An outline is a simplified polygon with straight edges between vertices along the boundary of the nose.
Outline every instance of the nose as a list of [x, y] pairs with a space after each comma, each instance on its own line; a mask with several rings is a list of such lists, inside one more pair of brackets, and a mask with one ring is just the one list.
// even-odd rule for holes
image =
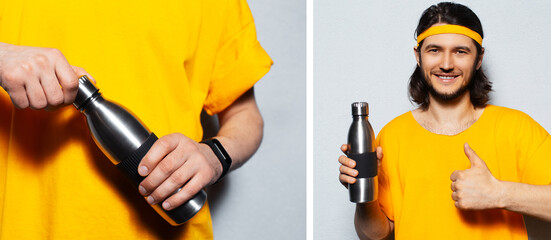
[[443, 58], [440, 65], [441, 70], [445, 71], [449, 71], [453, 70], [454, 66], [453, 61], [453, 56], [451, 53], [447, 52], [448, 53], [443, 54], [442, 58]]

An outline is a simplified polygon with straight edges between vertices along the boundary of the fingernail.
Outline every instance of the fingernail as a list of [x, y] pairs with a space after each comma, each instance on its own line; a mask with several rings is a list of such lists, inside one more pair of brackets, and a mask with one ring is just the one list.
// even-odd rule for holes
[[138, 171], [141, 176], [144, 176], [148, 174], [148, 168], [144, 166], [141, 166]]
[[139, 191], [142, 195], [146, 195], [147, 193], [146, 189], [144, 187], [140, 186], [139, 187]]
[[153, 197], [149, 196], [147, 197], [147, 201], [151, 206], [153, 204], [155, 200], [154, 199]]
[[164, 203], [163, 201], [162, 207], [166, 210], [170, 210], [171, 204], [169, 202], [165, 201]]

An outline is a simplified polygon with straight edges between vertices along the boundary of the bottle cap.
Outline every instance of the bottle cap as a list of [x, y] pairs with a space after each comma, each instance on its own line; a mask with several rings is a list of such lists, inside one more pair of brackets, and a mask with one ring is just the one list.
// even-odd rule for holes
[[359, 116], [368, 116], [369, 114], [369, 110], [368, 103], [366, 102], [355, 102], [353, 103], [352, 104], [352, 115]]
[[77, 94], [73, 104], [76, 108], [80, 110], [81, 108], [95, 93], [99, 91], [94, 84], [90, 81], [86, 75], [84, 75], [79, 78], [79, 85]]

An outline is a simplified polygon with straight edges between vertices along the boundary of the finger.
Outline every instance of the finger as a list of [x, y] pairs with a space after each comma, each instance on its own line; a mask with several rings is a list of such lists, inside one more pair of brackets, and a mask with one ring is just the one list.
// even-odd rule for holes
[[[185, 162], [185, 160], [175, 157], [174, 154], [169, 154], [157, 164], [157, 165], [145, 179], [141, 182], [139, 186], [139, 190], [143, 195], [147, 195], [153, 192], [172, 176]], [[162, 199], [157, 197], [156, 200], [160, 200]], [[162, 194], [156, 193], [160, 196]], [[182, 184], [186, 182], [180, 183]]]
[[41, 85], [37, 82], [28, 82], [25, 86], [27, 97], [29, 101], [29, 107], [36, 110], [45, 108], [47, 105], [47, 100]]
[[452, 173], [450, 177], [451, 181], [455, 182], [456, 181], [459, 179], [460, 175], [460, 172], [463, 170], [457, 170], [453, 172]]
[[172, 173], [169, 178], [164, 181], [149, 195], [147, 199], [150, 204], [154, 204], [162, 200], [167, 198], [174, 193], [180, 188], [186, 184], [191, 178], [195, 172], [190, 171], [184, 164], [177, 170]]
[[55, 107], [60, 105], [63, 104], [64, 100], [63, 93], [60, 85], [56, 77], [54, 72], [49, 72], [44, 74], [40, 77], [40, 81], [42, 85], [43, 90], [45, 94], [48, 106], [51, 107]]
[[339, 170], [341, 174], [345, 174], [352, 177], [356, 177], [358, 175], [358, 171], [354, 169], [346, 167], [347, 166], [341, 165], [339, 169]]
[[338, 160], [341, 164], [346, 166], [350, 168], [355, 168], [356, 164], [357, 163], [353, 160], [343, 155], [341, 155]]
[[147, 176], [151, 171], [153, 169], [157, 166], [157, 164], [176, 148], [179, 142], [171, 135], [167, 135], [162, 137], [155, 142], [147, 153], [143, 158], [140, 163], [138, 167], [138, 173], [142, 176]]
[[378, 146], [376, 149], [377, 157], [378, 160], [381, 160], [383, 157], [383, 152], [382, 147]]
[[22, 87], [15, 87], [11, 89], [10, 88], [10, 93], [9, 95], [12, 102], [16, 108], [23, 109], [29, 107], [29, 102], [25, 88], [21, 86]]
[[452, 198], [454, 201], [458, 201], [459, 200], [457, 192], [452, 192]]
[[340, 148], [342, 152], [346, 154], [348, 150], [349, 147], [348, 144], [342, 144]]
[[65, 57], [60, 51], [54, 50], [55, 58], [56, 56], [55, 63], [55, 73], [58, 81], [62, 88], [64, 99], [64, 104], [72, 104], [76, 96], [78, 89], [78, 78], [75, 72]]
[[456, 184], [456, 182], [452, 182], [451, 184], [451, 188], [452, 192], [453, 192], [457, 191]]
[[167, 210], [171, 210], [181, 205], [186, 202], [198, 193], [206, 184], [209, 180], [197, 174], [190, 179], [179, 191], [168, 198], [163, 202], [162, 207]]
[[356, 178], [349, 176], [345, 174], [340, 174], [339, 177], [339, 181], [347, 188], [348, 188], [348, 184], [354, 184], [356, 182]]
[[471, 167], [486, 167], [486, 165], [485, 163], [476, 153], [469, 145], [470, 144], [466, 143], [464, 145], [464, 150], [465, 154], [468, 158], [471, 164]]

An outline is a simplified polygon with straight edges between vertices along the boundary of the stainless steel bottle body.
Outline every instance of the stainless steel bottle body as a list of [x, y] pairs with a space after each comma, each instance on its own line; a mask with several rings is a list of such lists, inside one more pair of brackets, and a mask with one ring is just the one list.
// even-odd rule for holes
[[[82, 76], [79, 80], [79, 90], [74, 105], [79, 110], [86, 116], [88, 126], [96, 144], [118, 169], [122, 171], [136, 188], [143, 179], [138, 173], [137, 170], [139, 163], [157, 139], [154, 133], [150, 132], [144, 124], [128, 110], [122, 106], [114, 102], [104, 99], [98, 89], [88, 80], [86, 76]], [[199, 211], [206, 201], [206, 193], [202, 190], [187, 202], [183, 204], [179, 207], [169, 211], [164, 210], [158, 203], [152, 207], [167, 221], [173, 225], [178, 225], [183, 223], [190, 219]]]
[[356, 102], [352, 104], [352, 112], [353, 120], [348, 132], [348, 149], [347, 156], [356, 161], [356, 166], [355, 168], [359, 173], [354, 184], [349, 184], [350, 202], [360, 203], [369, 202], [376, 200], [378, 195], [377, 161], [374, 143], [375, 139], [374, 133], [371, 125], [368, 120], [368, 105], [364, 102]]
[[143, 144], [151, 134], [151, 133], [145, 126], [128, 111], [121, 106], [113, 102], [105, 100], [103, 97], [99, 96], [90, 101], [82, 111], [86, 117], [88, 126], [97, 145], [108, 158], [116, 165], [126, 158]]

